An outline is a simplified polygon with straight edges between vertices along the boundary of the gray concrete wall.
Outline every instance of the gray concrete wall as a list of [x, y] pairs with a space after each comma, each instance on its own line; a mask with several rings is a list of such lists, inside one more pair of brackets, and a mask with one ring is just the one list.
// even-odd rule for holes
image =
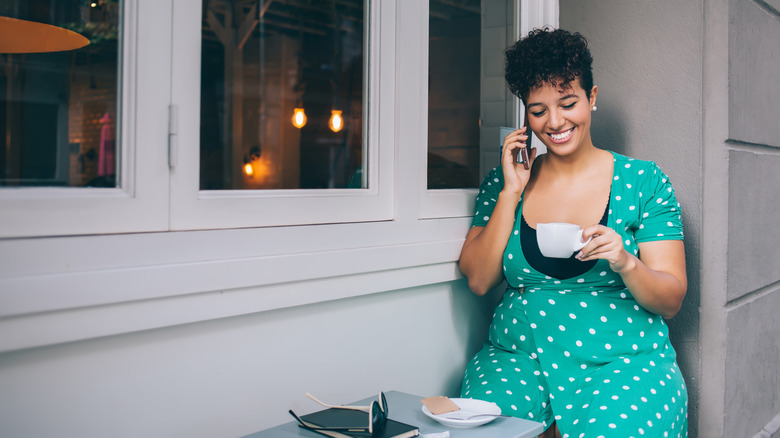
[[[728, 149], [726, 141], [728, 137], [728, 29], [729, 25], [728, 0], [714, 0], [705, 2], [703, 50], [703, 128], [702, 135], [703, 180], [702, 195], [703, 205], [702, 236], [708, 236], [701, 241], [701, 263], [700, 352], [699, 423], [698, 432], [700, 437], [722, 437], [724, 420], [726, 336], [727, 326], [725, 309], [727, 288], [728, 218]], [[752, 436], [755, 431], [746, 431], [738, 436]]]
[[729, 5], [729, 105], [730, 109], [728, 122], [730, 139], [761, 145], [780, 147], [780, 125], [777, 112], [780, 89], [777, 85], [778, 61], [780, 57], [780, 0], [730, 0]]
[[733, 301], [751, 294], [766, 287], [770, 287], [780, 281], [780, 227], [778, 222], [780, 203], [780, 154], [758, 148], [739, 149], [745, 145], [732, 144], [729, 153], [729, 186], [728, 201], [729, 205], [728, 248], [728, 300]]
[[689, 428], [692, 437], [697, 435], [699, 396], [699, 325], [701, 232], [702, 224], [702, 167], [701, 163], [702, 141], [702, 2], [676, 2], [672, 8], [667, 2], [628, 2], [617, 0], [586, 2], [578, 0], [560, 0], [560, 28], [580, 32], [588, 38], [594, 59], [594, 82], [599, 88], [597, 112], [593, 114], [593, 139], [596, 146], [638, 158], [656, 161], [670, 177], [683, 208], [689, 287], [682, 310], [670, 323], [672, 341], [678, 353], [678, 361], [689, 388]]
[[780, 307], [780, 293], [776, 292], [764, 295], [754, 300], [729, 307], [727, 314], [727, 328], [725, 366], [726, 371], [725, 388], [725, 417], [722, 437], [753, 436], [780, 411], [780, 374], [777, 369], [780, 358], [780, 344], [777, 337], [780, 332], [780, 321], [776, 316]]
[[[780, 0], [728, 0], [728, 142], [728, 191], [727, 288], [725, 310], [726, 331], [724, 377], [724, 436], [752, 436], [780, 413], [780, 323], [777, 318], [780, 307], [780, 228], [778, 223], [780, 199], [780, 90], [778, 75], [780, 67]], [[778, 435], [776, 423], [765, 432]]]

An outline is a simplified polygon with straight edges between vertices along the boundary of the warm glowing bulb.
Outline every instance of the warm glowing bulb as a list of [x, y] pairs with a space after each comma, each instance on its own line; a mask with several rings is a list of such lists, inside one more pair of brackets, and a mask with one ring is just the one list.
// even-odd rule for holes
[[92, 2], [90, 6], [93, 7], [93, 8], [98, 6], [99, 5], [95, 2]]
[[330, 129], [334, 132], [339, 132], [343, 127], [343, 119], [341, 115], [343, 111], [337, 110], [332, 110], [332, 114], [329, 121], [329, 125]]
[[302, 128], [307, 122], [307, 116], [306, 116], [303, 108], [295, 108], [294, 113], [292, 117], [292, 124], [297, 128]]
[[254, 172], [253, 168], [251, 163], [248, 163], [244, 165], [244, 170], [245, 174], [251, 176]]

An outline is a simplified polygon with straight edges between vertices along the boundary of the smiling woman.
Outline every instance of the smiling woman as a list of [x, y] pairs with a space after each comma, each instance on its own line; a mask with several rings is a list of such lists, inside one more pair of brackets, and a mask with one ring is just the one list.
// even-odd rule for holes
[[[461, 253], [460, 266], [474, 292], [481, 294], [505, 280], [509, 286], [495, 312], [488, 341], [466, 368], [462, 395], [497, 402], [504, 412], [543, 423], [547, 429], [544, 436], [585, 436], [644, 435], [660, 436], [660, 430], [676, 437], [687, 436], [687, 392], [664, 321], [678, 312], [687, 287], [680, 206], [667, 176], [653, 162], [637, 160], [595, 147], [590, 134], [591, 117], [598, 91], [592, 82], [591, 57], [584, 37], [563, 30], [537, 29], [507, 50], [506, 77], [510, 89], [525, 101], [529, 113], [528, 126], [505, 137], [500, 166], [486, 176], [477, 199], [477, 211]], [[582, 243], [571, 247], [561, 258], [542, 255], [539, 249], [537, 228], [546, 223], [567, 223], [584, 230], [577, 236]], [[519, 150], [528, 148], [528, 127], [545, 144], [548, 153], [538, 156], [532, 147], [529, 170], [515, 160]]]

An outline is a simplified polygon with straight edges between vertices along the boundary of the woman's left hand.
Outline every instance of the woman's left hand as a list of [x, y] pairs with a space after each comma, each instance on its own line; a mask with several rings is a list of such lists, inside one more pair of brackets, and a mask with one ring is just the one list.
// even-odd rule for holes
[[624, 248], [621, 236], [611, 228], [601, 225], [595, 225], [587, 227], [583, 231], [583, 240], [591, 239], [576, 256], [579, 261], [586, 261], [600, 259], [604, 259], [608, 261], [612, 270], [618, 273], [629, 267], [634, 259]]
[[599, 224], [590, 226], [582, 230], [583, 240], [592, 238], [575, 257], [582, 261], [604, 259], [608, 261], [611, 269], [621, 277], [625, 285], [639, 304], [646, 309], [669, 319], [676, 315], [679, 311], [687, 289], [687, 282], [684, 246], [682, 240], [669, 240], [642, 242], [638, 243], [641, 259], [627, 251], [623, 246], [622, 237], [613, 229]]

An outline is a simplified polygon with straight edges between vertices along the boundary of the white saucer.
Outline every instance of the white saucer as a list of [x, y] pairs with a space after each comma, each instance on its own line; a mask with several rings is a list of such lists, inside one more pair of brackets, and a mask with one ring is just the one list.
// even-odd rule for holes
[[437, 415], [432, 414], [424, 404], [421, 411], [427, 416], [447, 427], [458, 428], [473, 428], [493, 421], [497, 417], [490, 415], [480, 416], [466, 420], [461, 418], [466, 418], [478, 414], [486, 414], [501, 415], [501, 409], [494, 403], [480, 400], [463, 398], [450, 398], [461, 410]]

